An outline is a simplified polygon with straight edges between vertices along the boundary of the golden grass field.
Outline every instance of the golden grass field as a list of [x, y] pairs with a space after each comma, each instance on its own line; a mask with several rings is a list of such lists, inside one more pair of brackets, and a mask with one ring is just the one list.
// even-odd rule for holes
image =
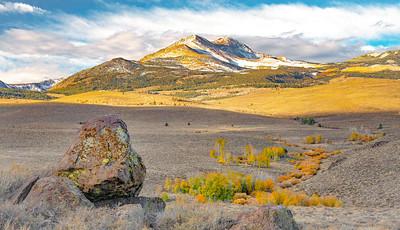
[[169, 106], [181, 106], [186, 105], [191, 103], [180, 100], [176, 97], [160, 95], [155, 95], [143, 93], [135, 92], [128, 92], [106, 91], [94, 91], [90, 92], [57, 98], [52, 101], [54, 102], [67, 103], [88, 104], [122, 106], [158, 106], [162, 105]]
[[400, 80], [379, 79], [365, 78], [342, 78], [333, 79], [329, 84], [303, 88], [269, 89], [257, 89], [253, 92], [247, 95], [224, 99], [205, 102], [217, 108], [222, 108], [227, 110], [258, 114], [272, 116], [322, 115], [325, 114], [346, 113], [367, 112], [400, 111]]
[[[342, 113], [377, 112], [400, 111], [400, 80], [363, 78], [346, 78], [342, 77], [331, 80], [328, 84], [304, 88], [262, 89], [257, 89], [247, 90], [246, 94], [222, 99], [214, 99], [206, 101], [196, 101], [190, 102], [185, 99], [181, 99], [173, 96], [135, 92], [97, 91], [68, 96], [61, 96], [49, 102], [105, 105], [116, 106], [190, 106], [225, 110], [271, 116], [281, 116], [320, 115]], [[40, 101], [27, 100], [1, 99], [0, 104], [10, 104], [37, 103]], [[213, 98], [210, 94], [208, 98]]]
[[344, 72], [350, 72], [367, 73], [374, 73], [382, 71], [400, 71], [400, 67], [399, 66], [387, 65], [375, 65], [371, 66], [363, 66], [349, 67], [341, 71]]
[[14, 105], [27, 104], [40, 103], [43, 101], [39, 100], [35, 100], [21, 99], [4, 99], [0, 98], [0, 105]]

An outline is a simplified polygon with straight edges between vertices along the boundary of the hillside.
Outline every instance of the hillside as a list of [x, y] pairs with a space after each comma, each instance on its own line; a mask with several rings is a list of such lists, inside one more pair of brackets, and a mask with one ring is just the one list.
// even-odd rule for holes
[[[155, 94], [150, 94], [143, 92], [132, 92], [98, 91], [68, 96], [57, 99], [56, 102], [109, 105], [126, 106], [164, 105], [177, 106], [182, 105], [226, 110], [271, 116], [283, 116], [319, 115], [328, 114], [396, 111], [400, 111], [400, 81], [387, 79], [353, 78], [337, 78], [326, 84], [302, 88], [275, 88], [259, 89], [251, 88], [244, 90], [235, 89], [229, 90], [230, 94], [221, 94], [221, 90], [210, 90], [186, 91], [191, 96], [186, 96], [185, 92], [170, 91], [169, 95]], [[207, 98], [216, 98], [208, 101]]]
[[157, 64], [148, 62], [144, 63], [117, 58], [94, 67], [77, 73], [62, 81], [50, 90], [51, 93], [74, 94], [99, 90], [111, 90], [130, 91], [145, 88], [153, 91], [170, 90], [188, 90], [205, 89], [241, 87], [303, 87], [323, 83], [323, 79], [315, 79], [313, 74], [315, 70], [302, 68], [290, 67], [284, 67], [276, 69], [244, 70], [240, 72], [222, 72], [191, 70], [180, 65], [169, 63], [159, 63]]
[[329, 76], [339, 76], [360, 77], [379, 78], [396, 79], [400, 79], [400, 50], [395, 50], [393, 51], [389, 51], [378, 53], [371, 53], [356, 57], [345, 62], [328, 65], [322, 75]]
[[271, 116], [290, 116], [305, 115], [368, 112], [400, 111], [400, 81], [387, 79], [357, 78], [337, 78], [332, 80], [328, 84], [296, 89], [292, 88], [284, 89], [260, 89], [246, 95], [224, 99], [205, 102], [217, 108], [222, 108], [227, 110], [266, 115]]
[[9, 88], [9, 86], [3, 82], [1, 80], [0, 82], [0, 88]]

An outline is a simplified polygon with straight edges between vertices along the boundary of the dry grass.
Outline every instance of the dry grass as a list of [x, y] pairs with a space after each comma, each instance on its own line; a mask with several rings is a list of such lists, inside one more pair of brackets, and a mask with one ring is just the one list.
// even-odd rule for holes
[[349, 67], [341, 71], [344, 72], [350, 72], [367, 73], [374, 73], [384, 71], [400, 71], [400, 67], [399, 66], [387, 65], [374, 65], [370, 66], [361, 66]]
[[85, 93], [62, 97], [53, 100], [53, 102], [69, 103], [86, 104], [108, 105], [117, 106], [161, 106], [165, 105], [172, 106], [183, 106], [188, 105], [191, 103], [169, 96], [148, 94], [144, 93], [132, 92], [103, 91], [94, 91]]
[[23, 184], [25, 180], [29, 178], [32, 174], [33, 173], [31, 170], [24, 166], [16, 164], [12, 164], [9, 168], [8, 170], [1, 170], [0, 173], [0, 202], [2, 202], [6, 200], [9, 195]]
[[[333, 79], [328, 84], [302, 88], [291, 88], [275, 89], [269, 88], [249, 90], [247, 95], [234, 96], [229, 98], [211, 100], [200, 103], [191, 102], [181, 98], [158, 94], [156, 95], [137, 92], [97, 91], [56, 98], [53, 102], [106, 105], [119, 106], [190, 106], [217, 109], [272, 116], [288, 116], [317, 115], [341, 113], [400, 111], [400, 81], [396, 80], [388, 79], [356, 78], [346, 78], [342, 77]], [[22, 100], [12, 100], [2, 99], [0, 104], [33, 103], [37, 103], [37, 101]]]
[[0, 98], [0, 105], [15, 105], [26, 104], [43, 103], [43, 100], [37, 100], [21, 99], [6, 99]]
[[396, 80], [382, 79], [358, 78], [338, 78], [333, 80], [328, 84], [304, 88], [270, 89], [258, 89], [247, 95], [207, 102], [213, 108], [223, 109], [233, 111], [273, 116], [289, 116], [344, 113], [369, 112], [396, 111], [400, 111], [400, 81]]
[[79, 230], [90, 229], [143, 229], [144, 225], [143, 221], [144, 217], [144, 212], [140, 209], [128, 209], [125, 211], [114, 210], [106, 208], [82, 208], [73, 211], [69, 210], [64, 210], [55, 212], [52, 210], [36, 210], [36, 212], [27, 211], [27, 209], [22, 205], [13, 205], [9, 203], [0, 203], [0, 229], [14, 230], [15, 229], [81, 229]]
[[228, 212], [230, 211], [225, 208], [224, 204], [214, 203], [202, 204], [188, 200], [183, 203], [179, 202], [169, 203], [166, 208], [165, 212], [158, 217], [158, 229], [173, 230], [180, 230], [203, 229], [228, 229], [234, 225], [236, 217], [234, 213]]

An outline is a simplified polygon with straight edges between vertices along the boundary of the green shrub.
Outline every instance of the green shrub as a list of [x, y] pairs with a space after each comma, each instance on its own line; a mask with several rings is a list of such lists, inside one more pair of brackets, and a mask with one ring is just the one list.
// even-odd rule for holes
[[314, 118], [310, 117], [302, 117], [300, 118], [296, 118], [296, 120], [299, 120], [301, 124], [306, 125], [312, 125], [316, 124], [316, 122]]

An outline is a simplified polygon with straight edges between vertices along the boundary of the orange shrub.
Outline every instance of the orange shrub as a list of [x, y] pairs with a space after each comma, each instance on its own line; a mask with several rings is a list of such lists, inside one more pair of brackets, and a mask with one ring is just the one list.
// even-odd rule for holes
[[378, 138], [378, 136], [374, 135], [362, 134], [355, 132], [353, 132], [349, 135], [348, 140], [351, 141], [357, 141], [366, 142], [370, 142]]
[[255, 183], [255, 191], [267, 191], [271, 192], [272, 191], [274, 187], [274, 183], [272, 179], [268, 178], [270, 179], [262, 180], [256, 180]]
[[206, 203], [207, 201], [206, 197], [204, 195], [200, 194], [195, 197], [195, 198], [197, 202], [202, 203]]
[[277, 180], [279, 182], [281, 182], [291, 179], [291, 176], [287, 175], [282, 175], [278, 177]]
[[332, 207], [340, 207], [342, 206], [342, 202], [335, 197], [333, 196], [325, 196], [327, 197], [322, 197], [320, 202], [323, 206]]
[[254, 195], [255, 195], [256, 200], [258, 204], [263, 205], [264, 205], [268, 204], [269, 200], [269, 193], [261, 191], [256, 191]]

